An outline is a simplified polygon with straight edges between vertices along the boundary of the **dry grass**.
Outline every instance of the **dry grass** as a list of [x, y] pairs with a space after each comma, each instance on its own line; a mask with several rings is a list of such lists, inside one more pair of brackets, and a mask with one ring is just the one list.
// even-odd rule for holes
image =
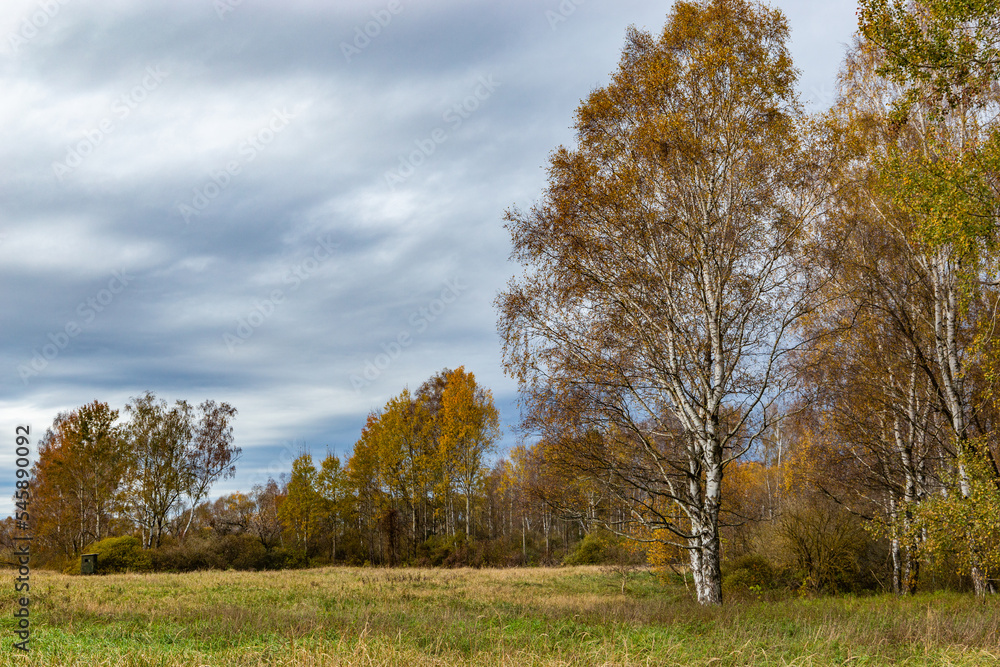
[[[327, 569], [271, 573], [213, 572], [178, 575], [123, 575], [85, 578], [46, 573], [32, 574], [32, 655], [12, 655], [8, 633], [0, 665], [160, 666], [329, 665], [546, 665], [832, 665], [837, 664], [982, 665], [1000, 662], [1000, 603], [954, 594], [938, 594], [906, 599], [889, 597], [752, 600], [735, 601], [720, 609], [703, 609], [689, 600], [683, 586], [661, 586], [651, 575], [639, 574], [624, 597], [615, 578], [594, 568], [502, 570], [417, 570]], [[13, 585], [0, 595], [8, 620], [14, 605]]]

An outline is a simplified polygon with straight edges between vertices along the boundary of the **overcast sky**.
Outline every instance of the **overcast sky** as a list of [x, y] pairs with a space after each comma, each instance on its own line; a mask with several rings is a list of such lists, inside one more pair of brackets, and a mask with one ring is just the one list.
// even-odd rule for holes
[[[234, 432], [243, 452], [236, 479], [217, 484], [212, 496], [249, 486], [290, 469], [291, 459], [306, 447], [317, 457], [350, 451], [368, 414], [406, 386], [414, 389], [438, 370], [463, 366], [493, 391], [505, 423], [504, 448], [516, 442], [516, 384], [503, 374], [493, 299], [519, 268], [508, 261], [509, 239], [501, 218], [506, 207], [530, 205], [544, 187], [546, 156], [560, 144], [571, 145], [573, 110], [615, 70], [628, 26], [662, 30], [671, 2], [634, 0], [4, 0], [0, 14], [0, 267], [3, 322], [0, 357], [0, 513], [12, 510], [14, 427], [28, 423], [39, 437], [58, 413], [99, 399], [119, 408], [147, 389], [166, 399], [227, 401], [239, 410]], [[856, 26], [853, 0], [783, 0], [776, 3], [789, 17], [802, 97], [814, 109], [830, 104], [838, 64]]]

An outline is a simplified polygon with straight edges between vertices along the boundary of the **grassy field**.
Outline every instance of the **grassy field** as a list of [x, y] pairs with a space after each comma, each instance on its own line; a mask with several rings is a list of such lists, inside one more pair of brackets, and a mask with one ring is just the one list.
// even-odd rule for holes
[[32, 654], [15, 656], [10, 644], [14, 595], [12, 582], [1, 593], [5, 621], [0, 665], [132, 666], [377, 665], [752, 665], [988, 665], [1000, 663], [1000, 600], [977, 601], [969, 595], [935, 594], [900, 600], [890, 596], [804, 599], [733, 600], [722, 609], [701, 609], [687, 597], [683, 585], [663, 586], [649, 573], [638, 573], [622, 596], [619, 580], [597, 568], [489, 570], [435, 570], [326, 569], [259, 573], [232, 572], [84, 577], [32, 572]]

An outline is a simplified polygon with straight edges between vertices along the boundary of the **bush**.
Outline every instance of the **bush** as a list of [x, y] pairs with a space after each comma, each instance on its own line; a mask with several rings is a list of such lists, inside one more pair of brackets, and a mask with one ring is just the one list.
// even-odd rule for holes
[[427, 564], [433, 567], [442, 566], [446, 560], [450, 558], [458, 546], [458, 538], [436, 535], [432, 535], [426, 539], [418, 549], [418, 560], [426, 561]]
[[775, 587], [775, 572], [770, 562], [763, 555], [751, 554], [740, 557], [729, 565], [728, 572], [724, 578], [723, 585], [730, 589], [750, 589], [754, 587], [761, 589], [769, 589]]
[[267, 551], [260, 541], [250, 535], [228, 535], [217, 540], [215, 547], [217, 567], [224, 568], [230, 568], [238, 570], [261, 570], [267, 568]]
[[308, 564], [302, 555], [295, 555], [280, 548], [276, 548], [269, 551], [255, 538], [249, 535], [232, 534], [221, 537], [202, 538], [192, 537], [182, 543], [174, 542], [166, 542], [152, 553], [153, 565], [157, 571], [184, 572], [212, 569], [263, 570], [304, 567]]
[[432, 535], [418, 548], [416, 562], [424, 563], [434, 567], [450, 567], [475, 566], [477, 560], [480, 567], [482, 563], [482, 553], [472, 553], [470, 546], [475, 546], [469, 544], [464, 533], [458, 533], [452, 536]]
[[[107, 538], [93, 544], [85, 550], [85, 553], [97, 553], [97, 574], [106, 574], [124, 572], [147, 572], [152, 570], [153, 565], [150, 553], [144, 550], [138, 538], [129, 536]], [[77, 560], [73, 565], [76, 574], [80, 572], [81, 561]]]
[[309, 567], [309, 561], [305, 554], [302, 550], [291, 550], [284, 547], [276, 547], [269, 552], [264, 560], [266, 565], [265, 569], [272, 569], [276, 570], [285, 569], [297, 569]]
[[606, 530], [596, 529], [584, 536], [563, 560], [564, 565], [594, 565], [637, 564], [643, 560], [630, 550], [624, 539]]
[[603, 563], [605, 559], [606, 541], [596, 530], [585, 535], [566, 556], [562, 562], [566, 565], [593, 565]]
[[[493, 567], [512, 567], [526, 564], [522, 554], [520, 538], [514, 541], [507, 537], [492, 539], [482, 539], [469, 541], [462, 532], [453, 536], [433, 535], [417, 546], [415, 555], [407, 560], [408, 565], [422, 567], [470, 567], [474, 568]], [[529, 547], [529, 560], [534, 554], [534, 549]]]
[[193, 537], [184, 542], [168, 541], [151, 553], [155, 571], [178, 572], [186, 572], [209, 569], [215, 566], [215, 560], [210, 541], [205, 539]]
[[817, 593], [855, 592], [877, 586], [870, 574], [878, 565], [878, 551], [871, 538], [863, 528], [861, 520], [840, 507], [822, 499], [803, 500], [788, 507], [775, 527], [775, 546], [786, 570], [792, 573], [798, 584], [800, 591]]

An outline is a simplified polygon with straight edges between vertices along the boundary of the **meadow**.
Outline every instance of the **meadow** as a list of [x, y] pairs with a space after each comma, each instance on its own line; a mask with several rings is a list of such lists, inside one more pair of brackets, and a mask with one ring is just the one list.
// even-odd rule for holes
[[12, 583], [2, 593], [4, 632], [0, 665], [115, 666], [235, 666], [502, 665], [985, 665], [1000, 662], [1000, 601], [953, 593], [922, 594], [905, 600], [890, 596], [801, 598], [789, 593], [732, 595], [723, 608], [702, 608], [692, 601], [681, 582], [663, 584], [649, 572], [634, 573], [622, 595], [620, 577], [598, 567], [568, 567], [555, 569], [449, 570], [334, 568], [276, 572], [213, 571], [188, 574], [131, 574], [85, 577], [33, 571], [31, 653], [26, 656], [13, 653], [10, 628], [15, 599]]

